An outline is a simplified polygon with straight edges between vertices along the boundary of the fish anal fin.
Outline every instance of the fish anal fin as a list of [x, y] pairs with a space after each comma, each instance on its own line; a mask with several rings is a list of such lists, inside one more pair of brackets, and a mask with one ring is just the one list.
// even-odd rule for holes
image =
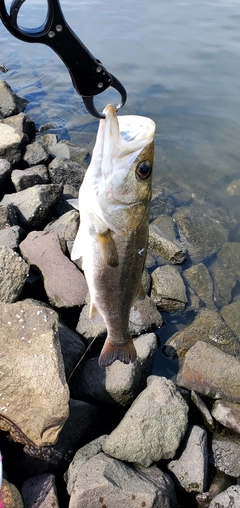
[[115, 243], [111, 235], [111, 231], [108, 229], [106, 232], [102, 233], [97, 233], [97, 239], [100, 249], [102, 258], [106, 263], [108, 265], [112, 267], [116, 267], [119, 263], [118, 259], [118, 255]]
[[145, 291], [142, 284], [140, 284], [136, 295], [135, 300], [144, 300], [144, 299], [146, 295]]
[[100, 314], [98, 310], [94, 304], [92, 304], [90, 305], [90, 309], [89, 316], [90, 318], [93, 322], [95, 324], [104, 322], [102, 315]]
[[132, 339], [130, 338], [128, 343], [113, 345], [107, 338], [105, 342], [98, 361], [99, 366], [102, 368], [109, 366], [114, 362], [118, 360], [125, 364], [135, 363], [137, 359], [137, 354]]

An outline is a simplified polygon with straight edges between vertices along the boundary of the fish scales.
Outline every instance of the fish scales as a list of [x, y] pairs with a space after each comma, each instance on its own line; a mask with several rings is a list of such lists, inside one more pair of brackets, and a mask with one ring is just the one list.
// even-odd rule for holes
[[141, 277], [147, 250], [149, 210], [151, 195], [151, 178], [153, 158], [153, 139], [156, 126], [151, 119], [135, 116], [117, 117], [114, 106], [108, 105], [104, 111], [106, 118], [101, 120], [91, 162], [79, 191], [80, 227], [75, 240], [71, 256], [73, 260], [83, 256], [83, 268], [89, 288], [91, 300], [91, 319], [96, 320], [103, 319], [107, 329], [107, 337], [99, 358], [99, 365], [104, 368], [118, 359], [124, 363], [136, 362], [136, 351], [128, 329], [130, 309], [141, 288]]

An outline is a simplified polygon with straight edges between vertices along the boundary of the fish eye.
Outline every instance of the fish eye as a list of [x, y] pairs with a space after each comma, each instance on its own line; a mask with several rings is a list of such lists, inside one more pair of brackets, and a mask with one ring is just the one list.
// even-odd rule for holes
[[136, 173], [140, 180], [146, 180], [151, 175], [152, 171], [152, 167], [149, 161], [147, 160], [141, 162], [137, 165], [136, 172]]

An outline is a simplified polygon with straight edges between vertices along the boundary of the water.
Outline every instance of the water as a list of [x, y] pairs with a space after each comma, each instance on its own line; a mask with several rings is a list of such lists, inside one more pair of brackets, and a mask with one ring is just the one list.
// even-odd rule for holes
[[[107, 69], [122, 81], [128, 92], [128, 100], [122, 114], [139, 114], [149, 116], [157, 123], [155, 159], [154, 193], [158, 192], [160, 185], [167, 186], [168, 190], [179, 188], [208, 200], [218, 206], [224, 206], [229, 211], [240, 202], [240, 197], [230, 196], [226, 188], [233, 179], [240, 179], [240, 81], [239, 73], [240, 61], [240, 0], [140, 0], [136, 2], [110, 0], [91, 0], [79, 2], [74, 0], [62, 0], [62, 9], [70, 26], [95, 56], [100, 59]], [[1, 78], [6, 79], [15, 91], [30, 101], [26, 111], [38, 126], [51, 121], [60, 139], [67, 138], [78, 144], [92, 148], [98, 122], [87, 114], [80, 97], [73, 88], [69, 74], [59, 58], [48, 48], [42, 45], [23, 43], [14, 38], [0, 25], [1, 62], [9, 68], [8, 74], [2, 74]], [[21, 10], [20, 24], [28, 27], [40, 25], [44, 19], [46, 9], [42, 0], [27, 0]], [[101, 110], [108, 102], [118, 101], [118, 97], [110, 91], [100, 96], [97, 105]]]

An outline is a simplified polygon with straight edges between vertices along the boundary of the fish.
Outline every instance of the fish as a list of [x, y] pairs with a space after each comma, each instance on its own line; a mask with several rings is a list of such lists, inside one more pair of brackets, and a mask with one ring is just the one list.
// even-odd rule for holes
[[78, 200], [80, 216], [80, 225], [72, 248], [71, 257], [73, 261], [82, 257], [82, 266], [90, 292], [90, 317], [95, 322], [104, 321], [107, 331], [107, 336], [98, 361], [100, 367], [105, 368], [117, 360], [127, 364], [136, 362], [137, 356], [135, 347], [129, 331], [129, 317], [131, 308], [137, 297], [142, 298], [144, 294], [141, 285], [141, 280], [147, 251], [149, 224], [149, 212], [152, 190], [152, 171], [154, 152], [154, 136], [156, 125], [150, 118], [136, 115], [117, 115], [115, 107], [110, 104], [103, 111], [105, 118], [100, 121], [90, 164], [80, 187]]

